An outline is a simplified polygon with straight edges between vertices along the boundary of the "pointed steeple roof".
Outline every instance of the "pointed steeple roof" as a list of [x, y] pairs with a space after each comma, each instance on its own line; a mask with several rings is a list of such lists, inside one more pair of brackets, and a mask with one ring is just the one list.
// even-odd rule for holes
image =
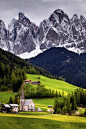
[[21, 92], [21, 96], [24, 97], [24, 92], [22, 87]]

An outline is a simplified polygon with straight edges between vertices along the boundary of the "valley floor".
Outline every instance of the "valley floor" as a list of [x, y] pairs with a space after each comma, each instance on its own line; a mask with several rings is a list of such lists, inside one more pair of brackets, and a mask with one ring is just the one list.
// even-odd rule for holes
[[29, 129], [27, 128], [32, 129], [58, 129], [56, 128], [61, 129], [86, 129], [86, 118], [84, 117], [70, 116], [53, 114], [43, 115], [28, 115], [12, 114], [8, 114], [0, 113], [0, 129], [20, 129], [18, 128], [23, 129]]

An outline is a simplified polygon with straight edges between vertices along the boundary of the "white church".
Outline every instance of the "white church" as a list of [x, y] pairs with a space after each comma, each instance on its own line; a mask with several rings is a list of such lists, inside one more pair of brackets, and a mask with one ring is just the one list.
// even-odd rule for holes
[[24, 92], [22, 87], [21, 91], [20, 102], [20, 111], [35, 111], [35, 105], [32, 99], [29, 99], [25, 100], [24, 97]]

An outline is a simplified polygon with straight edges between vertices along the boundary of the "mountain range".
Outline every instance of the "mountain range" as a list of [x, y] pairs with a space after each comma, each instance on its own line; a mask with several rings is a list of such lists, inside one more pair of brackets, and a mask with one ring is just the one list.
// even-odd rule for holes
[[9, 24], [7, 29], [6, 30], [5, 24], [1, 19], [0, 22], [0, 48], [1, 48], [23, 58], [29, 58], [33, 57], [42, 52], [53, 47], [63, 47], [71, 51], [75, 52], [79, 54], [84, 53], [86, 53], [86, 21], [85, 17], [81, 15], [80, 18], [75, 13], [71, 19], [68, 16], [63, 10], [59, 9], [57, 10], [56, 10], [48, 17], [50, 18], [45, 19], [41, 22], [39, 26], [38, 26], [28, 18], [22, 13], [20, 12], [16, 21], [16, 19], [12, 19], [11, 23]]
[[62, 48], [49, 48], [51, 49], [47, 50], [44, 52], [35, 57], [28, 60], [27, 61], [37, 66], [41, 67], [45, 69], [53, 75], [58, 79], [64, 80], [69, 83], [80, 87], [86, 88], [86, 81], [85, 83], [86, 77], [86, 54], [84, 53], [85, 54], [80, 54], [80, 55], [76, 53], [66, 50], [68, 49]]

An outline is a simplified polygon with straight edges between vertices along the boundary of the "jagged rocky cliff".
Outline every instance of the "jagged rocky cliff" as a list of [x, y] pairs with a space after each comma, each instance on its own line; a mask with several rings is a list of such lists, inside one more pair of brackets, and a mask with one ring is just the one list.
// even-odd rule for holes
[[[62, 11], [63, 10], [57, 9], [59, 10], [56, 10], [51, 14], [49, 18], [42, 21], [39, 26], [29, 20], [23, 13], [19, 13], [19, 17], [18, 20], [14, 19], [11, 22], [8, 26], [8, 29], [6, 29], [4, 22], [0, 20], [0, 48], [11, 52], [15, 54], [16, 55], [21, 55], [21, 57], [25, 56], [24, 58], [29, 58], [34, 55], [34, 56], [43, 51], [53, 47], [63, 47], [67, 49], [75, 52], [79, 54], [82, 53], [86, 53], [86, 20], [84, 16], [80, 16], [80, 19], [75, 13], [72, 18], [72, 19], [69, 18], [67, 14]], [[26, 52], [27, 57], [22, 54], [25, 54]]]

